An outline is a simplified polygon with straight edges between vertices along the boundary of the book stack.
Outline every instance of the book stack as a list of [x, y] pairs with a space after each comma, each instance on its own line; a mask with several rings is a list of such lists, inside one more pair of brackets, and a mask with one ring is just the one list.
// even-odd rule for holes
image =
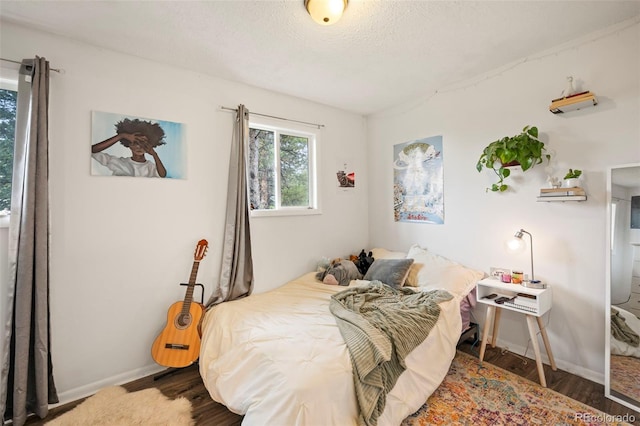
[[538, 304], [534, 295], [533, 299], [526, 297], [518, 296], [510, 300], [504, 302], [504, 305], [520, 310], [536, 314], [538, 313]]
[[540, 189], [540, 194], [538, 197], [538, 201], [581, 201], [586, 200], [586, 194], [583, 188], [578, 187], [568, 188], [544, 188]]
[[562, 113], [579, 109], [589, 106], [597, 105], [597, 100], [594, 94], [588, 91], [578, 93], [567, 97], [559, 98], [553, 100], [549, 108], [550, 111], [555, 114]]

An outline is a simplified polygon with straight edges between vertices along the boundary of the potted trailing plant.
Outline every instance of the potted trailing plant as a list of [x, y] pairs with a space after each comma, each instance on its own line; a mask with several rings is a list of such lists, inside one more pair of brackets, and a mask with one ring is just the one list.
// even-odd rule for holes
[[572, 169], [570, 168], [566, 175], [564, 177], [564, 186], [570, 188], [579, 186], [579, 177], [581, 176], [582, 172], [581, 170], [576, 169]]
[[489, 144], [483, 151], [476, 165], [476, 169], [481, 172], [483, 168], [492, 169], [496, 174], [498, 178], [498, 182], [493, 184], [488, 190], [496, 192], [504, 192], [509, 186], [503, 182], [511, 173], [508, 167], [516, 165], [520, 165], [523, 171], [526, 171], [538, 164], [542, 163], [543, 159], [546, 158], [548, 162], [551, 158], [550, 154], [544, 154], [545, 148], [544, 143], [538, 139], [538, 129], [534, 126], [526, 126], [521, 133], [511, 137], [504, 137]]

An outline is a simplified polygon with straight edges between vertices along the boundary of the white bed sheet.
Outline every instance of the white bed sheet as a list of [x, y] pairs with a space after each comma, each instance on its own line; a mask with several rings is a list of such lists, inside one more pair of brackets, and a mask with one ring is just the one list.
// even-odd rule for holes
[[[205, 386], [214, 400], [225, 405], [233, 412], [244, 415], [243, 425], [257, 426], [330, 425], [357, 425], [358, 412], [349, 353], [328, 306], [330, 296], [346, 287], [325, 285], [315, 280], [315, 273], [309, 273], [272, 291], [216, 306], [205, 314], [199, 367]], [[456, 298], [440, 304], [441, 310], [439, 319], [429, 335], [405, 360], [407, 367], [388, 396], [384, 411], [378, 420], [378, 425], [399, 425], [402, 420], [419, 409], [444, 378], [454, 357], [461, 327], [459, 302]], [[368, 281], [353, 280], [351, 286], [364, 284]]]

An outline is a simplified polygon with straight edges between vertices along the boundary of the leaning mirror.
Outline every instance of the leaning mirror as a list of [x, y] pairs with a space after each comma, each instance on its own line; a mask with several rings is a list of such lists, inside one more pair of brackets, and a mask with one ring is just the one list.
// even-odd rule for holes
[[606, 249], [607, 289], [605, 376], [605, 392], [607, 397], [640, 412], [640, 183], [640, 163], [619, 166], [610, 168], [607, 181], [607, 245]]

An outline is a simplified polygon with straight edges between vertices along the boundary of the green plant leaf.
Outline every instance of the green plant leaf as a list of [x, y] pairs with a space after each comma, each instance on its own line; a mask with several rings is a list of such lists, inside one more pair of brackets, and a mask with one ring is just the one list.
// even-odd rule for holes
[[565, 175], [564, 179], [578, 178], [581, 176], [582, 172], [581, 170], [576, 169], [574, 170], [570, 168], [566, 175]]
[[499, 154], [499, 158], [500, 162], [504, 165], [516, 160], [517, 158], [517, 150], [513, 149], [506, 148], [503, 152]]
[[533, 158], [530, 156], [522, 156], [519, 160], [521, 166], [523, 171], [525, 171], [529, 169], [533, 166], [534, 162]]
[[527, 125], [523, 129], [521, 133], [510, 137], [507, 136], [492, 142], [485, 147], [476, 165], [476, 169], [480, 172], [484, 167], [493, 169], [499, 181], [486, 190], [497, 192], [503, 192], [509, 187], [502, 181], [511, 175], [511, 171], [501, 166], [515, 161], [519, 162], [523, 171], [527, 170], [542, 162], [544, 157], [550, 162], [551, 154], [542, 154], [545, 149], [544, 143], [538, 139], [539, 132], [536, 126]]

